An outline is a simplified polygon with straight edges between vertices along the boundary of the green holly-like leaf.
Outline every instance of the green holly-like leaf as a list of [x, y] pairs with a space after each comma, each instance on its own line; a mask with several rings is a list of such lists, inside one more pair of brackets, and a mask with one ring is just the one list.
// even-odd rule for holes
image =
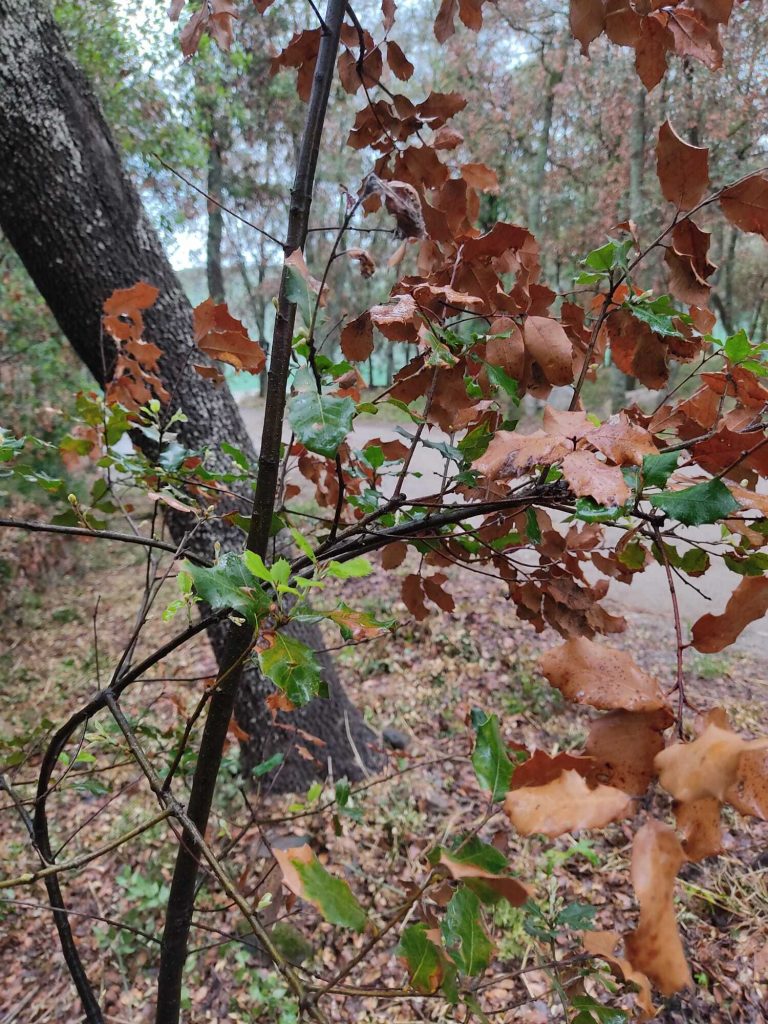
[[486, 364], [486, 370], [488, 378], [494, 386], [505, 392], [517, 405], [520, 400], [519, 389], [519, 382], [513, 378], [501, 368], [491, 364]]
[[328, 697], [327, 685], [322, 677], [321, 670], [313, 652], [307, 645], [292, 637], [277, 632], [272, 646], [259, 653], [259, 662], [262, 673], [273, 681], [278, 688], [282, 690], [295, 706], [303, 706], [317, 696]]
[[313, 857], [307, 864], [294, 860], [294, 865], [303, 885], [303, 896], [316, 906], [324, 918], [330, 923], [360, 931], [365, 927], [366, 913], [352, 892], [347, 882], [332, 875], [321, 865], [317, 858]]
[[681, 333], [673, 323], [676, 318], [684, 321], [689, 320], [689, 316], [677, 310], [669, 296], [662, 295], [651, 301], [633, 301], [625, 303], [625, 307], [630, 311], [635, 318], [646, 324], [656, 333], [663, 336], [682, 337]]
[[681, 490], [651, 496], [650, 503], [684, 525], [693, 526], [714, 523], [736, 511], [740, 507], [731, 493], [719, 478], [714, 478], [706, 482]]
[[443, 974], [443, 961], [439, 948], [428, 938], [426, 924], [420, 923], [406, 927], [403, 931], [395, 954], [405, 960], [413, 989], [424, 994], [434, 993], [440, 984]]
[[233, 552], [228, 552], [211, 568], [202, 567], [188, 562], [184, 563], [183, 569], [192, 579], [196, 594], [214, 610], [230, 609], [240, 614], [253, 626], [269, 610], [271, 602], [269, 595], [263, 590], [260, 582], [246, 567], [241, 556]]
[[501, 734], [498, 717], [494, 714], [489, 717], [481, 710], [475, 708], [472, 712], [472, 723], [476, 733], [475, 748], [472, 755], [472, 761], [478, 780], [483, 788], [489, 790], [494, 801], [501, 800], [508, 791], [514, 767], [507, 753], [505, 744]]
[[484, 928], [481, 917], [480, 902], [477, 896], [465, 886], [461, 886], [454, 894], [447, 907], [441, 926], [441, 930], [446, 950], [451, 958], [464, 973], [471, 976], [481, 973], [489, 965], [493, 950], [492, 945]]
[[575, 995], [572, 1004], [577, 1013], [571, 1024], [625, 1024], [628, 1018], [623, 1010], [601, 1004], [588, 995]]
[[311, 389], [295, 395], [288, 403], [288, 417], [292, 428], [297, 438], [308, 450], [331, 458], [335, 457], [340, 446], [351, 429], [356, 406], [351, 398], [321, 395]]
[[743, 576], [759, 576], [768, 571], [768, 553], [760, 551], [752, 553], [745, 557], [738, 557], [734, 555], [725, 554], [723, 557], [724, 562], [731, 571]]
[[679, 460], [680, 452], [669, 452], [656, 455], [650, 455], [644, 456], [642, 466], [642, 477], [645, 484], [661, 488], [665, 487], [669, 477], [676, 468]]
[[373, 567], [369, 560], [362, 556], [359, 556], [343, 562], [331, 560], [326, 567], [329, 574], [337, 579], [360, 578], [370, 575], [373, 571]]

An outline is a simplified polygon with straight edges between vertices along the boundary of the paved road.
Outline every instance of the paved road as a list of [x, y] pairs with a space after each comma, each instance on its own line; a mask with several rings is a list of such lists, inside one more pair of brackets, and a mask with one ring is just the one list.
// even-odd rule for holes
[[[634, 614], [659, 621], [660, 632], [666, 637], [673, 621], [669, 591], [664, 568], [654, 563], [635, 578], [630, 586], [612, 580], [605, 605], [612, 611], [630, 616]], [[677, 579], [677, 596], [684, 625], [689, 626], [707, 611], [718, 615], [724, 608], [727, 600], [740, 578], [726, 568], [720, 560], [716, 560], [706, 575], [692, 581], [696, 589]], [[422, 474], [420, 478], [410, 478], [406, 491], [409, 497], [419, 497], [433, 492], [438, 488], [444, 462], [438, 451], [420, 446], [411, 464], [411, 469]], [[395, 425], [366, 415], [357, 421], [350, 441], [358, 449], [374, 438], [385, 440], [404, 439]], [[748, 626], [732, 649], [759, 652], [768, 650], [768, 616]], [[252, 437], [258, 442], [263, 421], [263, 407], [244, 404], [241, 411]], [[449, 440], [441, 431], [431, 431], [428, 436], [430, 440]], [[717, 540], [720, 531], [710, 527], [706, 539]], [[283, 435], [286, 441], [291, 437], [288, 429]], [[412, 432], [410, 424], [406, 429]]]

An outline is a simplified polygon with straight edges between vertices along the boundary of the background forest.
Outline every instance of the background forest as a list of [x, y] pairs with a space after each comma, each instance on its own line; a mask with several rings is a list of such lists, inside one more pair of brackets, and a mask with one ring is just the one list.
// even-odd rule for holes
[[[8, 235], [0, 241], [0, 1024], [355, 1021], [610, 1024], [655, 1017], [666, 1024], [759, 1024], [768, 1006], [768, 754], [768, 634], [766, 411], [768, 407], [768, 18], [761, 4], [705, 0], [631, 4], [638, 25], [690, 7], [708, 30], [649, 59], [604, 28], [623, 0], [364, 0], [347, 9], [322, 132], [306, 239], [291, 247], [300, 171], [331, 18], [308, 1], [52, 0], [53, 16], [72, 59], [83, 72], [191, 306], [202, 367], [186, 356], [163, 374], [141, 334], [169, 312], [150, 272], [125, 282], [81, 329], [52, 314]], [[285, 375], [290, 427], [273, 420], [274, 370], [287, 301], [300, 314]], [[234, 679], [209, 777], [210, 817], [197, 798], [216, 702]], [[745, 180], [759, 183], [751, 219], [721, 201]], [[510, 304], [487, 311], [482, 291], [493, 260]], [[667, 224], [692, 225], [691, 251], [667, 248]], [[427, 287], [432, 338], [406, 302]], [[275, 479], [271, 499], [259, 507], [265, 460], [272, 438]], [[665, 348], [644, 362], [628, 325]], [[0, 29], [16, 19], [24, 0], [0, 0]], [[0, 161], [11, 158], [0, 106]], [[104, 337], [119, 354], [107, 373]], [[456, 242], [452, 270], [438, 260]], [[517, 241], [492, 246], [509, 226]]]

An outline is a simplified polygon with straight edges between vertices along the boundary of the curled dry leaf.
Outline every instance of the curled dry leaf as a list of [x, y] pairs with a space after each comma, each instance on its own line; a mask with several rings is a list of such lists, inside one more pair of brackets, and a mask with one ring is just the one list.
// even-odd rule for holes
[[626, 793], [613, 787], [601, 786], [591, 789], [578, 771], [563, 771], [557, 779], [542, 786], [528, 787], [510, 791], [505, 798], [504, 810], [515, 828], [524, 835], [541, 834], [554, 838], [565, 833], [587, 828], [600, 828], [628, 813], [633, 799]]
[[237, 369], [257, 374], [263, 370], [266, 362], [266, 356], [260, 345], [249, 338], [244, 325], [229, 314], [226, 303], [216, 305], [210, 297], [193, 310], [194, 328], [194, 339], [200, 350], [213, 359], [228, 363]]
[[581, 450], [569, 454], [563, 459], [562, 468], [563, 475], [573, 493], [577, 496], [589, 496], [600, 504], [608, 506], [623, 506], [629, 499], [631, 493], [618, 467], [607, 465], [590, 452]]
[[432, 148], [439, 150], [452, 150], [456, 148], [464, 142], [464, 137], [458, 130], [448, 125], [445, 125], [435, 131], [432, 140]]
[[592, 722], [584, 750], [593, 761], [588, 777], [589, 782], [614, 786], [634, 796], [642, 796], [657, 774], [653, 760], [665, 747], [664, 732], [672, 722], [672, 714], [667, 711], [639, 712], [616, 710], [606, 713]]
[[416, 323], [417, 307], [414, 298], [408, 294], [403, 294], [395, 297], [395, 302], [390, 305], [378, 305], [371, 307], [369, 314], [372, 322], [387, 339], [394, 341], [413, 341], [416, 336]]
[[708, 613], [701, 617], [694, 625], [692, 631], [692, 645], [701, 653], [716, 653], [731, 645], [750, 623], [763, 617], [768, 611], [768, 577], [764, 576], [744, 577], [729, 599], [723, 613], [719, 615]]
[[484, 455], [473, 463], [473, 468], [492, 480], [509, 478], [535, 465], [555, 462], [567, 455], [572, 449], [572, 445], [562, 437], [538, 431], [526, 436], [517, 432], [498, 430]]
[[363, 182], [361, 197], [378, 196], [382, 200], [387, 211], [395, 218], [396, 223], [395, 238], [422, 238], [426, 234], [419, 195], [416, 189], [409, 183], [399, 180], [383, 181], [374, 172], [367, 175]]
[[696, 739], [687, 743], [675, 743], [657, 755], [655, 761], [661, 785], [678, 801], [690, 802], [708, 797], [714, 797], [721, 801], [725, 799], [727, 791], [737, 780], [740, 758], [744, 752], [768, 748], [768, 738], [748, 741], [733, 732], [721, 718], [712, 722], [711, 716], [706, 726]]
[[692, 981], [677, 926], [673, 901], [673, 892], [677, 874], [686, 857], [678, 838], [670, 827], [652, 819], [640, 828], [634, 839], [631, 871], [632, 881], [640, 906], [639, 928], [625, 937], [626, 952], [633, 969], [644, 973], [664, 995], [670, 995], [691, 985]]
[[687, 143], [678, 136], [667, 119], [660, 128], [657, 146], [657, 171], [662, 193], [666, 199], [678, 208], [686, 211], [691, 209], [698, 204], [705, 194], [709, 183], [708, 152], [706, 148], [693, 146]]
[[375, 272], [376, 268], [375, 262], [367, 250], [360, 248], [353, 247], [345, 250], [344, 254], [359, 263], [361, 276], [365, 279], [369, 279]]
[[551, 318], [539, 316], [527, 316], [523, 330], [526, 351], [540, 366], [547, 382], [553, 385], [566, 385], [573, 381], [573, 353], [572, 344], [561, 324]]
[[657, 679], [641, 669], [627, 653], [594, 642], [584, 637], [575, 637], [544, 653], [539, 662], [541, 671], [552, 685], [559, 689], [565, 698], [575, 703], [587, 704], [603, 710], [656, 711], [669, 707]]

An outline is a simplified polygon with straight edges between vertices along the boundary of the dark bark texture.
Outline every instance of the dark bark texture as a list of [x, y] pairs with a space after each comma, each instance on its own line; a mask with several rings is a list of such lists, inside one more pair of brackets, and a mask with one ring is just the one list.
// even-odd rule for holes
[[[18, 253], [64, 333], [95, 378], [102, 383], [114, 356], [100, 329], [102, 301], [114, 291], [145, 279], [160, 289], [157, 304], [146, 315], [146, 338], [162, 348], [161, 375], [188, 419], [180, 428], [180, 441], [190, 449], [210, 448], [215, 452], [222, 440], [239, 446], [256, 465], [256, 455], [233, 398], [226, 389], [214, 389], [190, 368], [191, 357], [200, 362], [191, 334], [191, 307], [133, 188], [94, 96], [82, 73], [72, 64], [48, 7], [38, 0], [0, 0], [0, 226]], [[269, 783], [282, 790], [303, 789], [332, 763], [334, 776], [361, 777], [358, 752], [371, 768], [379, 759], [370, 745], [372, 736], [342, 690], [331, 659], [319, 655], [331, 693], [329, 701], [315, 701], [305, 710], [280, 718], [276, 729], [263, 700], [271, 688], [252, 669], [245, 673], [237, 704], [237, 722], [252, 736], [244, 751], [248, 769], [282, 749], [287, 759]], [[224, 550], [243, 547], [243, 535], [237, 530], [218, 523], [198, 533], [197, 552], [210, 555], [217, 540]], [[296, 726], [323, 740], [316, 763], [305, 761], [295, 753]], [[293, 631], [318, 651], [326, 645], [316, 626]], [[178, 514], [167, 516], [169, 531], [178, 543], [190, 523]], [[218, 659], [223, 655], [226, 623], [209, 632]], [[251, 511], [244, 495], [242, 511]]]

